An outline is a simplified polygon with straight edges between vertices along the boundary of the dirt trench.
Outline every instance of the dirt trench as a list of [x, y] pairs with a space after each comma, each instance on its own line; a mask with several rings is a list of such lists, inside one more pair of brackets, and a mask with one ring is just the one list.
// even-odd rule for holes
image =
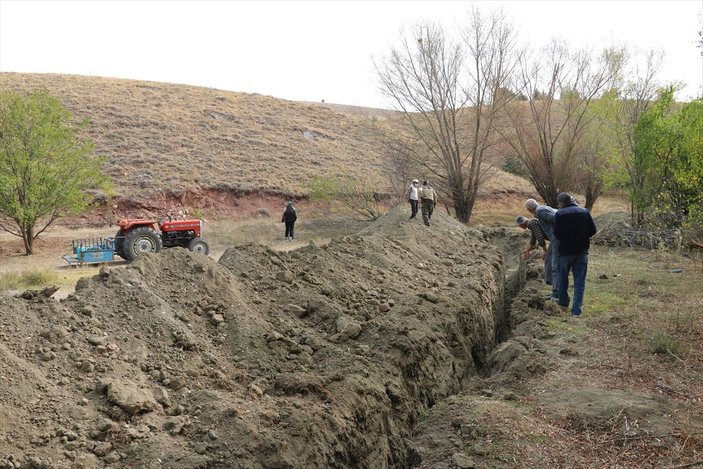
[[470, 379], [488, 368], [490, 354], [510, 327], [508, 300], [518, 291], [525, 276], [524, 266], [510, 270], [506, 284], [505, 253], [515, 253], [523, 238], [502, 230], [473, 230], [446, 216], [437, 215], [428, 229], [399, 208], [360, 232], [321, 246], [312, 245], [290, 252], [278, 252], [255, 244], [227, 249], [218, 262], [177, 248], [144, 257], [123, 268], [104, 267], [97, 277], [81, 279], [74, 294], [59, 302], [39, 293], [0, 300], [0, 354], [3, 358], [0, 419], [14, 424], [0, 429], [0, 467], [239, 467], [243, 468], [346, 467], [411, 467], [420, 464], [421, 455], [408, 442], [421, 417], [437, 403], [460, 392]]

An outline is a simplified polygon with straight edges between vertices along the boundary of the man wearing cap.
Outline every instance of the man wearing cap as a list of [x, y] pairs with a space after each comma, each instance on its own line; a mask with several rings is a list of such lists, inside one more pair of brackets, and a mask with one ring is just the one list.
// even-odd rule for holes
[[563, 307], [568, 307], [570, 300], [568, 294], [569, 271], [573, 271], [574, 285], [574, 294], [571, 310], [572, 316], [577, 317], [581, 315], [586, 280], [590, 239], [597, 231], [593, 218], [588, 210], [578, 206], [570, 194], [563, 192], [557, 196], [558, 211], [555, 216], [554, 225], [554, 234], [559, 243], [559, 260], [558, 275], [559, 299], [558, 304]]
[[413, 180], [406, 190], [406, 195], [410, 203], [411, 209], [411, 214], [410, 219], [414, 219], [416, 217], [418, 210], [418, 202], [419, 198], [418, 193], [418, 186], [419, 182], [418, 179], [413, 179]]
[[430, 226], [430, 220], [435, 206], [437, 202], [437, 195], [435, 190], [431, 186], [429, 180], [425, 179], [422, 186], [418, 189], [418, 194], [421, 201], [421, 209], [424, 223], [426, 226]]
[[529, 219], [523, 216], [518, 216], [516, 219], [516, 226], [520, 227], [524, 229], [529, 229], [531, 233], [531, 237], [530, 242], [527, 247], [522, 253], [526, 259], [537, 244], [543, 249], [542, 259], [546, 258], [547, 250], [544, 233], [537, 219], [533, 218]]
[[554, 237], [553, 228], [555, 215], [557, 210], [547, 205], [539, 205], [535, 199], [530, 198], [525, 201], [525, 208], [538, 220], [544, 234], [550, 242], [544, 261], [544, 280], [546, 284], [552, 286], [552, 290], [548, 297], [554, 301], [558, 301], [558, 240]]

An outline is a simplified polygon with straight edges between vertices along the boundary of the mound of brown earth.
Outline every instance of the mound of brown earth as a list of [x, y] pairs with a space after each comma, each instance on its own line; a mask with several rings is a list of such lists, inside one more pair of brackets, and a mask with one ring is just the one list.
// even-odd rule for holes
[[406, 444], [413, 428], [430, 406], [460, 391], [469, 378], [485, 367], [503, 323], [504, 275], [503, 254], [481, 234], [439, 213], [428, 229], [419, 220], [407, 220], [406, 210], [396, 210], [356, 235], [283, 253], [256, 245], [228, 249], [218, 263], [178, 248], [143, 257], [125, 267], [103, 268], [97, 277], [81, 279], [74, 294], [59, 302], [41, 293], [18, 298], [0, 298], [0, 353], [2, 357], [0, 410], [0, 467], [401, 467], [417, 463], [418, 454]]
[[632, 226], [630, 214], [623, 212], [612, 212], [599, 216], [594, 220], [598, 229], [597, 233], [592, 239], [593, 243], [602, 245], [613, 246], [641, 247], [649, 249], [656, 249], [660, 247], [664, 247], [672, 249], [678, 249], [681, 245], [681, 234], [679, 230], [671, 229], [661, 229], [645, 227]]

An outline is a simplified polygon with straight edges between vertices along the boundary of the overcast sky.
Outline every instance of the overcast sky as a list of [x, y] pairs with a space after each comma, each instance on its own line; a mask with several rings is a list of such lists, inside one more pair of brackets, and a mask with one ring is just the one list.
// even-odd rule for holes
[[430, 19], [452, 27], [463, 20], [473, 3], [486, 12], [500, 5], [512, 19], [525, 42], [540, 46], [553, 37], [563, 38], [575, 46], [591, 46], [616, 42], [643, 49], [659, 48], [666, 53], [662, 79], [683, 81], [688, 85], [678, 97], [687, 100], [703, 94], [703, 58], [695, 42], [702, 27], [703, 0], [665, 1], [447, 1], [257, 1], [68, 1], [0, 0], [0, 72], [60, 73], [125, 78], [196, 85], [234, 91], [258, 93], [296, 101], [321, 101], [383, 108], [384, 102], [376, 87], [373, 59], [380, 60], [398, 38], [402, 27]]

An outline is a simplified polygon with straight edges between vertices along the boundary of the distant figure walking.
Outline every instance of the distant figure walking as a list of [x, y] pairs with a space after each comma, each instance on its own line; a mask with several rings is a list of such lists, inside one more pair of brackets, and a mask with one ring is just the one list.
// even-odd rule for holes
[[597, 231], [595, 224], [590, 213], [587, 209], [579, 207], [574, 200], [568, 193], [562, 192], [557, 197], [558, 210], [554, 222], [554, 234], [559, 243], [559, 266], [558, 270], [559, 306], [568, 307], [570, 300], [568, 295], [569, 277], [569, 272], [573, 271], [574, 287], [573, 300], [571, 308], [571, 315], [577, 317], [582, 314], [582, 306], [585, 289], [588, 261], [588, 253], [590, 245], [590, 239]]
[[418, 192], [421, 202], [421, 209], [424, 223], [426, 226], [430, 226], [430, 222], [433, 211], [437, 203], [438, 199], [436, 191], [431, 186], [429, 180], [425, 179], [422, 186], [419, 188]]
[[418, 189], [419, 179], [414, 179], [411, 183], [406, 190], [406, 197], [407, 197], [411, 207], [411, 214], [410, 219], [414, 219], [417, 215], [419, 198], [418, 194], [419, 188]]
[[285, 223], [285, 239], [291, 241], [294, 239], [294, 226], [297, 219], [297, 214], [296, 210], [293, 206], [293, 202], [289, 201], [285, 210], [282, 217], [282, 222]]

